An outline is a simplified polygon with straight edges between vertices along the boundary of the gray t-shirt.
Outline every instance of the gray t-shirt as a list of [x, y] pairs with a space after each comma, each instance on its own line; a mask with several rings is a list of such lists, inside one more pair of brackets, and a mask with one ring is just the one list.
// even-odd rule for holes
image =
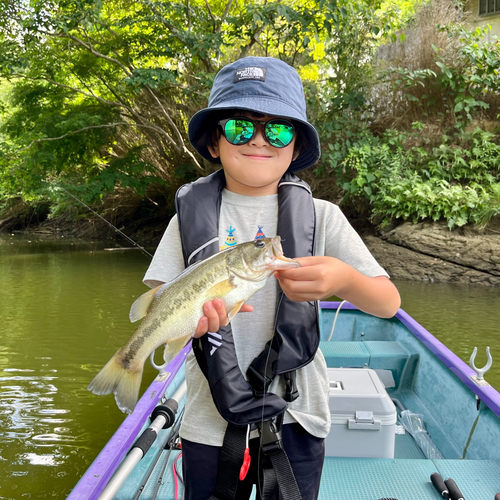
[[[258, 238], [276, 236], [278, 212], [278, 195], [258, 197], [248, 197], [223, 190], [219, 229], [219, 240], [221, 249]], [[389, 276], [378, 264], [337, 206], [325, 201], [315, 199], [316, 221], [316, 255], [336, 257], [369, 277]], [[208, 384], [191, 351], [186, 361], [187, 400], [180, 432], [181, 437], [194, 442], [221, 447], [227, 423], [218, 412], [212, 400]], [[322, 353], [318, 350], [314, 360], [297, 372], [297, 384], [300, 397], [290, 404], [285, 416], [285, 423], [297, 422], [311, 434], [320, 438], [326, 437], [330, 428], [330, 414], [328, 404], [329, 387], [326, 364]], [[240, 369], [244, 375], [250, 363], [263, 349], [267, 341], [272, 339], [279, 284], [272, 275], [263, 288], [247, 302], [255, 308], [252, 313], [239, 313], [232, 321], [232, 330]], [[144, 278], [144, 283], [152, 287], [172, 280], [184, 270], [181, 244], [177, 220], [175, 215], [170, 222]], [[275, 380], [269, 391], [281, 395], [285, 394], [283, 380]]]

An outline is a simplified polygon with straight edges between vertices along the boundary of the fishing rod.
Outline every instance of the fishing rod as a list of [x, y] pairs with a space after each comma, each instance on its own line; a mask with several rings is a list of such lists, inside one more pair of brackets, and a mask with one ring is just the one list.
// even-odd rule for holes
[[[156, 441], [161, 429], [171, 427], [167, 440], [177, 431], [180, 420], [175, 418], [179, 404], [185, 395], [186, 391], [186, 384], [185, 379], [171, 398], [167, 400], [165, 404], [156, 407], [151, 416], [152, 421], [150, 425], [141, 435], [136, 441], [129, 453], [106, 486], [99, 497], [99, 500], [112, 500], [134, 468], [146, 454], [147, 452]], [[157, 457], [157, 461], [164, 446], [163, 444]], [[143, 492], [141, 490], [136, 498]]]
[[61, 186], [57, 185], [55, 187], [63, 191], [68, 195], [81, 204], [98, 217], [123, 237], [144, 253], [151, 258], [153, 257], [145, 248], [141, 246], [128, 236], [110, 222], [103, 217], [89, 206], [82, 201], [74, 195]]
[[[163, 483], [163, 476], [170, 459], [171, 454], [175, 443], [179, 436], [179, 429], [184, 413], [184, 408], [183, 408], [169, 435], [163, 443], [160, 450], [168, 449], [167, 455], [161, 468], [155, 489], [152, 498], [152, 500], [156, 499], [160, 487]], [[138, 500], [144, 490], [149, 479], [153, 473], [162, 455], [162, 450], [157, 454], [156, 458], [149, 468], [148, 472], [137, 492], [133, 500]]]

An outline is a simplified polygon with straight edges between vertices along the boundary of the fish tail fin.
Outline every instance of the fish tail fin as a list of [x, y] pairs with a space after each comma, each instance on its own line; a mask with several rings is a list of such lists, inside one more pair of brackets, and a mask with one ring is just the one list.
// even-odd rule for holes
[[119, 350], [94, 378], [88, 387], [88, 390], [97, 395], [102, 395], [114, 393], [116, 402], [120, 410], [130, 415], [137, 404], [142, 377], [143, 365], [125, 367], [122, 362], [121, 350]]

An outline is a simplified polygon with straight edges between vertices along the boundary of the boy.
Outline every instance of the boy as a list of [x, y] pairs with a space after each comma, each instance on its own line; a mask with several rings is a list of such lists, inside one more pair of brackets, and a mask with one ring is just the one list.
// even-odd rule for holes
[[[290, 248], [312, 248], [295, 255], [284, 254], [299, 261], [301, 267], [278, 272], [240, 311], [252, 314], [237, 314], [230, 323], [240, 372], [246, 375], [249, 367], [284, 323], [293, 321], [299, 326], [284, 325], [291, 339], [306, 350], [313, 337], [301, 332], [310, 331], [316, 320], [308, 318], [307, 306], [336, 294], [364, 311], [382, 317], [392, 317], [400, 306], [400, 299], [397, 290], [336, 206], [321, 200], [313, 200], [307, 189], [292, 173], [310, 167], [320, 158], [320, 147], [317, 132], [307, 121], [302, 83], [295, 70], [282, 61], [271, 58], [247, 57], [224, 67], [215, 78], [208, 107], [194, 115], [189, 124], [189, 139], [203, 157], [221, 165], [223, 170], [206, 178], [216, 191], [198, 191], [192, 196], [191, 189], [204, 188], [205, 180], [179, 190], [177, 201], [178, 215], [171, 220], [143, 281], [150, 286], [170, 281], [195, 260], [213, 243], [213, 229], [220, 249], [228, 248], [234, 244], [279, 234]], [[302, 499], [317, 499], [324, 455], [323, 441], [329, 431], [328, 380], [325, 360], [320, 351], [313, 353], [300, 361], [296, 373], [297, 399], [290, 398], [283, 425], [283, 446], [288, 456]], [[192, 352], [186, 361], [187, 399], [181, 430], [186, 500], [205, 500], [211, 497], [216, 486], [217, 466], [227, 424], [220, 414], [220, 404]], [[227, 324], [227, 313], [220, 299], [205, 303], [195, 336], [211, 342], [212, 348], [221, 345], [221, 333]], [[252, 453], [250, 475], [237, 486], [236, 499], [249, 498], [252, 483], [260, 480], [256, 453]], [[285, 391], [282, 377], [275, 377], [268, 394], [283, 395]], [[277, 313], [283, 302], [280, 287], [290, 310], [283, 321]], [[199, 232], [204, 233], [196, 244], [187, 249]], [[250, 451], [258, 447], [258, 439], [251, 439]]]

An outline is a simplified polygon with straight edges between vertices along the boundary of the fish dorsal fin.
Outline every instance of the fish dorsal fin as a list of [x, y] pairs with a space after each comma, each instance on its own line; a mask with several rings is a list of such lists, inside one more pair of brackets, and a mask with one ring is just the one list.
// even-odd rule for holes
[[162, 284], [146, 292], [136, 299], [132, 305], [129, 314], [129, 318], [132, 323], [137, 321], [145, 317], [157, 293], [161, 293], [160, 290], [165, 287], [165, 284]]

